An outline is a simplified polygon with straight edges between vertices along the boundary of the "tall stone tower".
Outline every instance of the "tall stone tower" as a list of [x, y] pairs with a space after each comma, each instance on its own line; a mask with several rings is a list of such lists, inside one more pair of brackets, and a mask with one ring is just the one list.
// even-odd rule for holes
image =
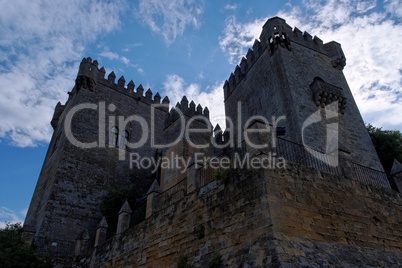
[[[169, 100], [165, 98], [162, 102], [159, 94], [153, 95], [149, 88], [145, 93], [141, 84], [135, 91], [133, 81], [129, 82], [125, 88], [125, 80], [123, 76], [115, 84], [115, 74], [111, 71], [106, 80], [104, 67], [99, 69], [97, 61], [87, 58], [81, 62], [75, 85], [65, 105], [57, 104], [53, 118], [51, 122], [54, 132], [49, 147], [25, 221], [24, 228], [26, 232], [31, 234], [35, 245], [42, 251], [46, 252], [50, 251], [56, 259], [60, 257], [59, 263], [73, 259], [78, 240], [93, 240], [96, 228], [102, 216], [99, 207], [102, 199], [110, 188], [136, 186], [146, 191], [154, 178], [149, 169], [138, 169], [129, 165], [128, 153], [135, 152], [144, 157], [154, 158], [155, 152], [150, 145], [150, 129], [151, 115], [154, 120], [154, 143], [161, 143], [165, 117], [168, 111], [168, 107], [156, 107], [151, 111], [152, 104], [168, 104]], [[141, 138], [145, 143], [134, 149], [127, 147], [127, 143], [142, 143]]]
[[[327, 169], [339, 173], [352, 175], [362, 166], [374, 169], [367, 182], [389, 188], [389, 183], [383, 175], [379, 176], [383, 170], [346, 80], [342, 71], [346, 64], [346, 60], [340, 44], [333, 41], [325, 44], [318, 38], [296, 28], [292, 29], [282, 18], [274, 17], [267, 21], [260, 36], [260, 41], [256, 40], [253, 47], [241, 61], [224, 85], [225, 113], [234, 122], [233, 135], [238, 146], [246, 140], [242, 133], [249, 127], [253, 128], [253, 122], [245, 122], [254, 116], [261, 116], [267, 119], [265, 125], [269, 124], [268, 131], [274, 132], [273, 127], [279, 128], [281, 137], [276, 144], [269, 144], [274, 147], [281, 147], [282, 141], [287, 141], [291, 152], [289, 157], [318, 169]], [[289, 148], [273, 148], [278, 150], [278, 154], [285, 153]], [[319, 160], [307, 163], [308, 158]], [[322, 165], [313, 164], [321, 160]]]

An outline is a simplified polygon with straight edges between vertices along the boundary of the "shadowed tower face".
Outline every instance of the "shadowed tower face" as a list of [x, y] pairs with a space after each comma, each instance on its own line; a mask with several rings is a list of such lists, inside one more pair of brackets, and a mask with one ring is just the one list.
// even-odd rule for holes
[[[40, 251], [46, 252], [50, 250], [55, 258], [60, 258], [60, 262], [73, 260], [77, 241], [88, 239], [87, 243], [80, 243], [82, 249], [86, 244], [93, 245], [96, 228], [103, 216], [100, 210], [100, 204], [109, 190], [124, 187], [136, 187], [145, 194], [152, 182], [155, 175], [150, 172], [152, 168], [144, 169], [130, 166], [128, 154], [136, 153], [144, 157], [153, 158], [156, 154], [150, 144], [150, 132], [151, 116], [154, 116], [155, 143], [161, 143], [164, 138], [162, 134], [167, 107], [157, 105], [170, 103], [166, 97], [162, 102], [159, 93], [153, 95], [149, 89], [145, 93], [141, 85], [135, 90], [133, 80], [126, 85], [123, 76], [115, 84], [115, 76], [113, 72], [105, 79], [105, 72], [103, 67], [99, 69], [97, 62], [87, 58], [81, 62], [75, 85], [65, 105], [57, 104], [51, 124], [54, 131], [49, 147], [24, 224], [24, 229], [31, 234], [34, 242]], [[142, 137], [146, 137], [146, 142], [137, 149], [126, 147], [129, 142], [133, 144], [141, 142]], [[148, 130], [140, 124], [140, 120], [128, 120], [132, 116], [141, 117], [148, 125]], [[152, 104], [156, 106], [152, 114]]]
[[281, 138], [301, 145], [314, 155], [326, 154], [328, 155], [336, 153], [339, 157], [339, 162], [334, 163], [344, 169], [350, 169], [353, 163], [379, 170], [382, 168], [353, 97], [342, 71], [347, 63], [340, 44], [334, 42], [324, 43], [318, 38], [296, 28], [292, 29], [282, 18], [274, 17], [267, 21], [260, 36], [260, 41], [256, 40], [253, 47], [241, 61], [224, 85], [225, 110], [228, 117], [234, 122], [242, 122], [242, 124], [234, 124], [234, 135], [237, 143], [244, 141], [244, 137], [239, 137], [243, 130], [249, 126], [244, 124], [250, 117], [258, 115], [266, 118], [269, 123], [270, 127], [279, 127], [286, 132]]

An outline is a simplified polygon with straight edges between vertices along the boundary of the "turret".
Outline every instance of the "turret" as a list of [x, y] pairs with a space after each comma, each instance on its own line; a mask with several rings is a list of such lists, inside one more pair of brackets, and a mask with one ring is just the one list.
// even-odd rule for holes
[[93, 91], [95, 90], [97, 82], [99, 70], [98, 69], [98, 63], [96, 60], [94, 61], [89, 57], [87, 58], [83, 58], [83, 59], [80, 65], [75, 84], [75, 87], [77, 91], [83, 88]]

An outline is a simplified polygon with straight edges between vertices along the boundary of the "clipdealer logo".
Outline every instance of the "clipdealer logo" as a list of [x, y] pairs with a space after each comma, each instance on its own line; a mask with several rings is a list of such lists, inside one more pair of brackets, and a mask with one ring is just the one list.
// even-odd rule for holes
[[[184, 115], [180, 109], [174, 109], [178, 114], [180, 129], [178, 137], [173, 142], [159, 144], [155, 142], [155, 129], [155, 109], [164, 108], [169, 108], [168, 104], [152, 104], [150, 111], [150, 124], [142, 117], [138, 115], [122, 116], [109, 115], [106, 121], [106, 111], [113, 113], [117, 110], [115, 104], [110, 104], [106, 107], [106, 102], [99, 102], [99, 104], [89, 103], [85, 103], [79, 104], [71, 108], [66, 115], [64, 123], [65, 134], [70, 143], [77, 147], [85, 149], [96, 148], [106, 148], [106, 137], [107, 129], [112, 127], [111, 125], [107, 126], [106, 122], [116, 122], [118, 129], [125, 129], [130, 122], [136, 122], [139, 126], [140, 139], [136, 142], [126, 142], [125, 146], [131, 149], [137, 149], [143, 147], [148, 141], [150, 148], [159, 149], [169, 148], [177, 144], [184, 139], [192, 147], [196, 149], [204, 149], [212, 146], [217, 149], [228, 147], [230, 148], [241, 147], [239, 142], [235, 143], [234, 130], [235, 125], [229, 117], [225, 117], [229, 136], [227, 142], [223, 144], [217, 142], [212, 134], [209, 141], [202, 144], [194, 142], [191, 137], [194, 134], [212, 133], [213, 130], [208, 118], [202, 115], [197, 115], [193, 116], [186, 122]], [[239, 116], [237, 119], [237, 140], [244, 140], [250, 148], [261, 149], [270, 147], [275, 148], [276, 144], [276, 127], [279, 121], [287, 119], [283, 116], [277, 117], [273, 116], [270, 121], [262, 116], [252, 116], [243, 124], [241, 117], [242, 113], [241, 108], [241, 103], [239, 102], [237, 108], [237, 113]], [[97, 141], [87, 142], [80, 142], [74, 135], [72, 128], [72, 121], [74, 116], [79, 112], [86, 109], [98, 111], [98, 137]], [[259, 133], [271, 138], [270, 144], [266, 143], [260, 144], [253, 142], [249, 137], [255, 133]], [[256, 121], [262, 122], [264, 126], [262, 129], [254, 129], [249, 127]], [[205, 122], [206, 128], [194, 128], [194, 121]], [[125, 150], [119, 150], [119, 160], [125, 160]]]
[[[237, 119], [235, 124], [230, 117], [225, 117], [228, 136], [224, 144], [217, 142], [213, 135], [203, 144], [195, 143], [191, 138], [191, 134], [213, 133], [213, 130], [208, 118], [202, 115], [196, 115], [192, 117], [186, 122], [184, 115], [180, 109], [175, 109], [179, 116], [180, 131], [176, 139], [172, 142], [159, 144], [155, 142], [155, 115], [155, 109], [166, 108], [170, 106], [166, 104], [152, 104], [150, 111], [150, 121], [138, 115], [124, 116], [109, 115], [107, 119], [106, 112], [112, 113], [116, 111], [116, 106], [113, 104], [106, 105], [105, 101], [98, 104], [90, 103], [85, 103], [79, 104], [71, 108], [66, 115], [64, 123], [65, 134], [70, 143], [77, 147], [85, 149], [96, 148], [104, 148], [107, 146], [106, 137], [107, 129], [112, 128], [105, 122], [111, 122], [120, 129], [126, 129], [129, 123], [134, 122], [139, 126], [141, 134], [139, 140], [135, 142], [126, 141], [125, 146], [131, 149], [138, 149], [148, 143], [151, 148], [158, 149], [169, 148], [177, 144], [184, 139], [192, 147], [196, 149], [204, 149], [212, 146], [215, 148], [239, 148], [242, 146], [240, 141], [244, 141], [248, 148], [257, 149], [272, 149], [271, 155], [277, 157], [272, 152], [276, 152], [276, 145], [277, 141], [276, 132], [276, 128], [279, 122], [286, 119], [286, 116], [273, 117], [269, 120], [261, 115], [251, 116], [243, 125], [242, 118], [242, 111], [241, 102], [238, 102], [237, 109]], [[338, 123], [330, 123], [326, 125], [326, 144], [324, 153], [315, 150], [308, 145], [306, 141], [306, 134], [309, 126], [316, 123], [338, 118], [338, 102], [334, 102], [326, 106], [324, 110], [319, 109], [307, 118], [302, 125], [301, 132], [303, 145], [306, 151], [317, 159], [331, 166], [337, 166], [339, 162], [338, 157]], [[93, 110], [98, 112], [98, 139], [91, 142], [80, 142], [74, 135], [72, 129], [72, 121], [74, 116], [79, 112], [87, 109]], [[262, 144], [256, 143], [249, 137], [254, 134], [260, 135], [270, 141]], [[192, 126], [195, 121], [205, 122], [206, 128], [193, 128]], [[126, 160], [126, 150], [119, 150], [119, 160]], [[255, 121], [261, 122], [263, 127], [256, 129], [251, 127]], [[134, 159], [138, 162], [140, 158], [139, 154], [130, 155], [130, 162]], [[236, 137], [234, 135], [234, 130], [237, 130]], [[109, 147], [115, 147], [114, 145], [108, 144]], [[181, 160], [187, 163], [188, 160]], [[326, 116], [321, 116], [323, 112]]]
[[339, 126], [338, 122], [326, 124], [325, 131], [326, 129], [326, 137], [325, 152], [323, 153], [315, 150], [308, 146], [305, 141], [305, 136], [306, 128], [311, 125], [315, 123], [326, 121], [333, 119], [337, 119], [339, 115], [338, 110], [338, 100], [328, 105], [326, 105], [324, 111], [325, 117], [322, 116], [322, 112], [320, 109], [308, 117], [305, 121], [302, 126], [302, 140], [305, 150], [317, 159], [333, 167], [337, 167], [339, 163], [339, 156], [338, 152], [339, 146]]

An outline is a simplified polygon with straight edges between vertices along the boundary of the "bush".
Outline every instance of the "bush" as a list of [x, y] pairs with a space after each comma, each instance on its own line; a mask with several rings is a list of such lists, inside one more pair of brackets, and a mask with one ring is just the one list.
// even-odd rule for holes
[[46, 258], [37, 254], [33, 248], [22, 240], [23, 229], [20, 223], [10, 224], [12, 223], [6, 223], [6, 228], [1, 230], [0, 231], [0, 267], [36, 267], [40, 268], [45, 267], [53, 267], [49, 258]]
[[188, 257], [186, 256], [181, 256], [178, 261], [176, 268], [188, 268], [192, 267], [188, 264]]
[[208, 262], [208, 268], [218, 268], [222, 267], [222, 263], [223, 263], [221, 255], [216, 255], [213, 259]]
[[204, 225], [201, 224], [195, 227], [193, 233], [198, 237], [196, 238], [201, 239], [205, 237], [205, 229]]
[[217, 181], [221, 184], [224, 184], [225, 186], [230, 182], [230, 178], [234, 171], [230, 169], [214, 169], [212, 173], [213, 179]]
[[378, 128], [368, 124], [366, 127], [369, 133], [375, 147], [377, 153], [385, 171], [389, 176], [391, 171], [394, 159], [396, 159], [400, 162], [402, 162], [402, 135], [400, 131], [396, 130], [382, 130], [382, 128]]

